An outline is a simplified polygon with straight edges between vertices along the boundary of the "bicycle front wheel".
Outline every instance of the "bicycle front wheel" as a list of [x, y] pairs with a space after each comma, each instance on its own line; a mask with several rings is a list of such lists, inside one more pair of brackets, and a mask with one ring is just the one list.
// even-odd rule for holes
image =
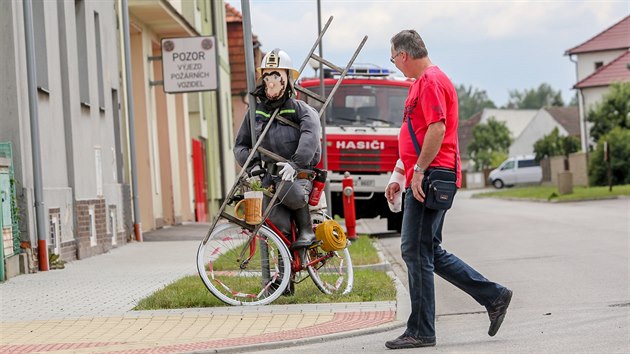
[[319, 247], [315, 247], [307, 250], [306, 255], [308, 263], [307, 270], [311, 278], [320, 291], [326, 294], [346, 294], [352, 291], [353, 283], [353, 269], [350, 254], [347, 248], [337, 251], [326, 252]]
[[261, 227], [257, 235], [253, 237], [250, 230], [233, 223], [228, 223], [217, 226], [206, 242], [200, 244], [197, 255], [197, 266], [199, 274], [203, 282], [210, 292], [222, 301], [230, 305], [260, 305], [269, 304], [280, 296], [289, 284], [291, 269], [291, 256], [287, 247], [275, 233], [265, 226]]

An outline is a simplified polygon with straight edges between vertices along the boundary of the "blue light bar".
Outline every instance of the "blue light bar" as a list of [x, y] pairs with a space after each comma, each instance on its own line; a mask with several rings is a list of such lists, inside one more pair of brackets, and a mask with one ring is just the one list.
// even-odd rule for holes
[[[393, 71], [386, 68], [382, 68], [375, 65], [358, 65], [352, 67], [348, 69], [346, 76], [351, 76], [355, 77], [364, 76], [362, 77], [387, 76], [393, 74]], [[338, 76], [342, 74], [335, 70], [329, 69], [324, 69], [334, 76]]]

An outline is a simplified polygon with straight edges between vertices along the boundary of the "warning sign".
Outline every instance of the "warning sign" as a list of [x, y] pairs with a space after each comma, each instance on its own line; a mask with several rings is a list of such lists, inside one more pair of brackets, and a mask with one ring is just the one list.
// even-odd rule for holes
[[217, 77], [216, 54], [215, 37], [198, 37], [168, 38], [162, 39], [163, 88], [165, 92], [170, 93], [193, 92], [215, 90], [217, 89]]

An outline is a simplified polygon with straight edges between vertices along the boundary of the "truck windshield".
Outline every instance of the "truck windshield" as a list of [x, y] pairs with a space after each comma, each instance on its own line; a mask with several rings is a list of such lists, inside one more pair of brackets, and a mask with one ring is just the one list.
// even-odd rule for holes
[[[400, 127], [403, 117], [404, 105], [409, 87], [372, 84], [353, 84], [344, 82], [337, 90], [333, 99], [326, 111], [326, 124], [334, 126], [367, 126]], [[305, 95], [301, 97], [307, 103], [319, 111], [322, 105], [320, 102]], [[312, 86], [308, 85], [308, 89], [319, 94], [320, 90], [319, 85]], [[326, 85], [326, 96], [328, 96], [333, 87], [332, 85]]]

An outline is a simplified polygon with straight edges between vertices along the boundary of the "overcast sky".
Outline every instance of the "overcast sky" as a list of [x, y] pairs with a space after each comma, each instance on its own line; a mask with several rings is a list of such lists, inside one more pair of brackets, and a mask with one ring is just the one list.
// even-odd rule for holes
[[[485, 90], [498, 107], [507, 103], [509, 90], [523, 90], [537, 87], [544, 82], [561, 91], [566, 104], [575, 92], [571, 88], [575, 82], [575, 65], [564, 54], [566, 50], [584, 42], [630, 14], [630, 0], [533, 0], [525, 1], [507, 0], [501, 1], [461, 0], [457, 1], [399, 0], [321, 0], [322, 23], [332, 15], [334, 19], [325, 36], [323, 44], [324, 57], [339, 65], [345, 64], [365, 34], [370, 38], [355, 62], [373, 64], [392, 69], [396, 69], [390, 62], [390, 38], [400, 30], [413, 28], [419, 32], [428, 48], [431, 60], [445, 71], [456, 85], [463, 84]], [[317, 0], [250, 0], [252, 30], [259, 38], [265, 53], [277, 47], [287, 51], [298, 69], [317, 37]], [[226, 0], [241, 12], [241, 0]]]

